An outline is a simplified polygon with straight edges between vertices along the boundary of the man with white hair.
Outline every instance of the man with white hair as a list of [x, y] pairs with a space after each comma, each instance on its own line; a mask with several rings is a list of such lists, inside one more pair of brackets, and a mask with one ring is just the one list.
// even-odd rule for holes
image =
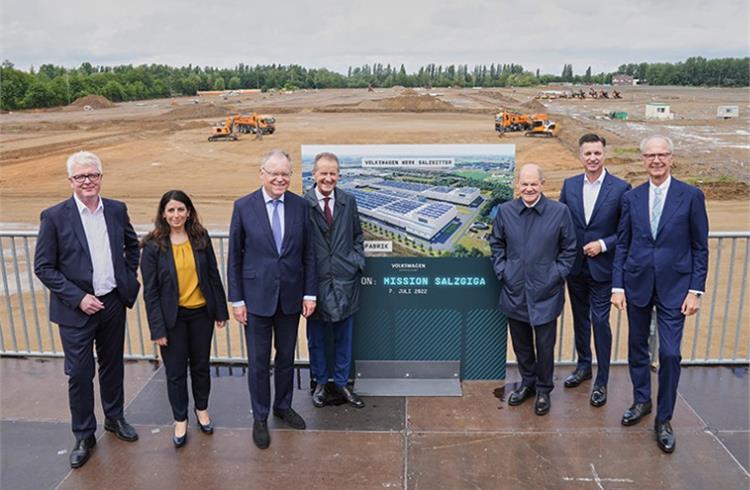
[[69, 401], [76, 444], [70, 454], [70, 466], [75, 469], [84, 465], [96, 443], [95, 433], [97, 426], [94, 410], [93, 378], [95, 373], [93, 349], [96, 348], [101, 400], [105, 419], [104, 428], [129, 443], [138, 439], [137, 432], [124, 419], [123, 361], [126, 309], [133, 306], [140, 286], [137, 279], [139, 256], [138, 239], [132, 226], [124, 203], [99, 197], [103, 174], [101, 160], [93, 153], [83, 151], [71, 155], [67, 161], [68, 182], [74, 193], [72, 197], [43, 211], [36, 245], [34, 265], [36, 275], [50, 291], [49, 308], [50, 321], [58, 324], [65, 357], [65, 372], [69, 378]]
[[708, 262], [708, 221], [703, 193], [695, 187], [671, 177], [673, 142], [665, 136], [650, 136], [642, 141], [640, 147], [649, 181], [624, 194], [613, 268], [611, 303], [620, 310], [627, 308], [629, 325], [628, 360], [633, 389], [633, 405], [623, 414], [622, 425], [633, 426], [652, 411], [651, 380], [648, 344], [652, 311], [655, 306], [659, 338], [659, 362], [657, 408], [655, 427], [657, 444], [662, 451], [670, 454], [675, 448], [675, 437], [670, 423], [675, 407], [681, 360], [680, 348], [685, 318], [698, 312], [705, 287]]
[[551, 408], [550, 393], [553, 389], [554, 349], [556, 334], [556, 321], [563, 308], [565, 279], [569, 274], [577, 253], [575, 229], [567, 205], [546, 198], [542, 193], [545, 180], [541, 168], [534, 164], [526, 164], [520, 170], [517, 183], [519, 198], [501, 204], [497, 212], [489, 241], [492, 255], [492, 264], [500, 285], [499, 308], [507, 316], [512, 343], [522, 380], [520, 386], [509, 395], [509, 405], [518, 406], [536, 393], [534, 411], [539, 416], [547, 414]]

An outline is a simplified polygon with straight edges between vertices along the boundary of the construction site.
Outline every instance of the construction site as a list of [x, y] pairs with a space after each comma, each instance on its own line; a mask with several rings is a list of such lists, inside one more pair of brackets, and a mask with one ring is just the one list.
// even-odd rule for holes
[[[597, 132], [608, 138], [609, 170], [636, 185], [646, 179], [637, 144], [648, 133], [668, 134], [676, 143], [674, 175], [699, 185], [707, 195], [712, 230], [746, 229], [749, 211], [748, 186], [750, 179], [750, 102], [748, 89], [625, 87], [619, 89], [620, 99], [539, 98], [539, 89], [440, 89], [436, 91], [397, 88], [385, 89], [347, 89], [239, 94], [230, 93], [114, 104], [101, 97], [90, 96], [61, 108], [0, 114], [1, 169], [0, 221], [5, 229], [35, 229], [40, 210], [69, 195], [64, 162], [70, 153], [87, 148], [99, 154], [105, 163], [104, 195], [127, 201], [133, 222], [140, 231], [149, 227], [159, 196], [171, 187], [183, 189], [192, 195], [211, 230], [227, 230], [233, 200], [259, 186], [258, 168], [261, 155], [272, 148], [284, 148], [292, 154], [298, 169], [301, 144], [448, 144], [499, 143], [516, 145], [516, 165], [535, 161], [547, 171], [546, 195], [556, 197], [564, 178], [580, 170], [577, 154], [577, 140], [584, 132]], [[556, 125], [554, 137], [527, 138], [524, 131], [497, 133], [495, 119], [500, 112], [544, 115]], [[265, 130], [258, 136], [253, 127], [235, 125], [231, 134], [237, 141], [207, 141], [217, 128], [227, 125], [227, 119], [254, 114], [271, 119], [273, 132]], [[646, 119], [646, 105], [656, 102], [669, 104], [673, 120]], [[739, 106], [738, 118], [717, 119], [717, 106]], [[292, 190], [301, 191], [301, 179], [293, 177]], [[612, 118], [611, 113], [627, 113], [627, 120]]]

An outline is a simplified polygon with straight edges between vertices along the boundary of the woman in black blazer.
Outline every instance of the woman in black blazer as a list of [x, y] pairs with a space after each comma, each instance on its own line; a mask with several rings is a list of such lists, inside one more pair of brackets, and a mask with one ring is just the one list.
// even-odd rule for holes
[[173, 442], [176, 447], [182, 447], [187, 441], [187, 410], [188, 406], [187, 369], [189, 364], [196, 419], [202, 432], [210, 435], [214, 429], [207, 410], [210, 388], [209, 360], [214, 321], [219, 328], [225, 326], [228, 315], [226, 299], [210, 237], [201, 222], [190, 198], [181, 190], [172, 190], [162, 196], [154, 223], [155, 227], [142, 241], [141, 269], [143, 281], [143, 293], [152, 340], [159, 345], [166, 372], [168, 396], [175, 420]]

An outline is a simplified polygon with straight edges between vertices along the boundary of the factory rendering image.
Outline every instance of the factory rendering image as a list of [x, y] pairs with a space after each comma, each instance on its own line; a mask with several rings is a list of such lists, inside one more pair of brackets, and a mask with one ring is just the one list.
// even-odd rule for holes
[[346, 189], [355, 196], [360, 214], [404, 230], [410, 234], [429, 241], [458, 216], [457, 208], [453, 203], [466, 206], [481, 202], [479, 188], [467, 187], [455, 189], [450, 187], [385, 180], [368, 181], [365, 187]]

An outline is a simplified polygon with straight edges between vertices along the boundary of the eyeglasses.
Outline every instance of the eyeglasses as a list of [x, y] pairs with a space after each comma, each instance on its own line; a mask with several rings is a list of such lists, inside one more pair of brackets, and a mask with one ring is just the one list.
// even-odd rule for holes
[[84, 183], [88, 179], [92, 183], [97, 183], [101, 179], [102, 175], [101, 173], [91, 173], [89, 174], [80, 174], [69, 177], [69, 179], [74, 181], [80, 184]]
[[266, 174], [272, 177], [273, 178], [279, 178], [288, 179], [292, 176], [292, 172], [270, 172], [266, 170], [267, 169], [261, 167], [261, 170]]
[[659, 159], [666, 159], [666, 158], [671, 156], [672, 154], [671, 152], [668, 152], [664, 153], [655, 153], [643, 154], [644, 159], [652, 161], [658, 158]]

